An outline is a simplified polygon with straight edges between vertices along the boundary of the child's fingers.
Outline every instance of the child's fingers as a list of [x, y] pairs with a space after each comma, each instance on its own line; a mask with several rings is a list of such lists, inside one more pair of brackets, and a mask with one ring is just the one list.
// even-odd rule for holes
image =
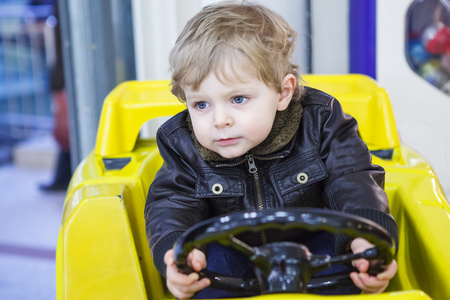
[[168, 284], [169, 282], [173, 285], [178, 287], [186, 285], [186, 286], [194, 284], [199, 279], [199, 275], [198, 274], [194, 272], [190, 274], [184, 274], [180, 273], [176, 267], [168, 267], [166, 271], [167, 280]]
[[[206, 268], [206, 258], [203, 252], [199, 250], [195, 249], [189, 253], [187, 259], [188, 265], [192, 267], [196, 272], [200, 271], [205, 268]], [[164, 258], [164, 263], [168, 266], [173, 266], [175, 265], [174, 252], [172, 248], [165, 253]]]
[[185, 299], [192, 298], [195, 294], [197, 292], [207, 287], [210, 283], [208, 279], [205, 278], [203, 279], [194, 283], [190, 285], [177, 286], [177, 287], [168, 285], [168, 287], [172, 294], [178, 299]]
[[198, 261], [194, 261], [192, 264], [193, 269], [197, 272], [198, 272], [204, 269], [206, 266], [203, 262], [196, 260]]
[[350, 277], [352, 280], [355, 286], [362, 290], [364, 290], [365, 287], [363, 282], [359, 275], [360, 274], [356, 272], [352, 272], [350, 275]]
[[171, 292], [176, 298], [183, 299], [191, 298], [195, 293], [210, 285], [210, 280], [205, 278], [199, 281], [199, 275], [195, 272], [188, 275], [180, 273], [174, 265], [173, 267], [167, 267], [166, 273], [167, 277], [167, 286]]
[[355, 285], [356, 286], [362, 290], [367, 293], [378, 293], [383, 292], [388, 285], [389, 283], [389, 279], [383, 280], [378, 279], [378, 277], [374, 276], [370, 276], [370, 275], [366, 273], [361, 273], [353, 272], [349, 275]]
[[205, 268], [206, 268], [206, 259], [205, 254], [201, 251], [197, 249], [195, 249], [191, 251], [188, 256], [188, 263], [194, 270], [198, 272]]
[[[209, 279], [205, 278], [199, 281], [199, 275], [195, 272], [188, 274], [184, 274], [180, 273], [177, 267], [176, 267], [172, 249], [165, 252], [164, 261], [166, 265], [166, 282], [169, 290], [177, 299], [187, 299], [192, 297], [197, 292], [210, 285]], [[188, 256], [188, 264], [196, 270], [199, 271], [205, 267], [206, 267], [206, 259], [204, 253], [195, 249]], [[196, 253], [197, 250], [200, 253]]]
[[378, 293], [384, 291], [388, 284], [389, 284], [389, 280], [378, 280], [377, 277], [373, 276], [369, 276], [362, 278], [362, 281], [365, 286], [365, 292], [370, 293]]
[[352, 261], [352, 265], [356, 268], [357, 268], [359, 272], [367, 273], [366, 272], [368, 271], [370, 264], [366, 259], [360, 259]]
[[173, 253], [173, 249], [171, 249], [167, 251], [164, 256], [164, 263], [168, 266], [174, 266], [175, 264], [174, 256]]
[[392, 279], [395, 275], [398, 269], [398, 265], [396, 261], [394, 259], [392, 262], [387, 268], [384, 272], [378, 274], [377, 277], [378, 280], [388, 280]]
[[366, 273], [361, 273], [351, 272], [350, 276], [354, 284], [360, 289], [367, 293], [375, 293], [382, 292], [386, 287], [389, 281], [379, 281], [376, 277], [370, 276]]

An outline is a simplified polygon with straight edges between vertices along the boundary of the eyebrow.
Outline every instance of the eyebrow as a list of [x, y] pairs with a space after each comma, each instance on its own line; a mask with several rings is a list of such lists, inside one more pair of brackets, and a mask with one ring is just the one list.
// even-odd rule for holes
[[193, 101], [204, 100], [205, 98], [206, 97], [199, 93], [194, 93], [190, 94], [185, 94], [186, 101]]
[[[226, 97], [237, 96], [250, 95], [255, 93], [259, 90], [251, 86], [251, 84], [247, 83], [240, 83], [236, 88], [236, 84], [230, 84], [227, 88], [222, 94], [221, 92], [221, 97], [228, 96]], [[190, 100], [191, 101], [205, 101], [206, 98], [210, 98], [207, 95], [200, 91], [197, 91], [191, 90], [190, 94], [185, 91], [185, 95], [186, 101]]]

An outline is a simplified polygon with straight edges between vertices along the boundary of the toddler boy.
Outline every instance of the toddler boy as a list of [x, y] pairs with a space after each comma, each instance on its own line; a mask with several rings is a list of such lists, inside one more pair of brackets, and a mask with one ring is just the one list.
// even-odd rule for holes
[[[206, 7], [188, 22], [170, 54], [172, 77], [172, 93], [186, 103], [187, 109], [173, 117], [159, 129], [156, 140], [165, 163], [158, 172], [149, 190], [145, 212], [147, 234], [156, 268], [166, 277], [169, 290], [178, 298], [221, 296], [223, 294], [201, 294], [209, 284], [209, 279], [198, 280], [198, 273], [180, 274], [174, 264], [172, 245], [185, 230], [207, 218], [239, 211], [257, 211], [289, 207], [316, 207], [352, 213], [373, 220], [388, 230], [397, 241], [397, 226], [390, 213], [386, 194], [383, 189], [384, 171], [381, 167], [372, 165], [370, 152], [358, 135], [356, 120], [344, 114], [338, 101], [331, 96], [317, 90], [303, 86], [296, 66], [291, 61], [296, 33], [282, 17], [260, 5], [224, 2]], [[357, 287], [369, 293], [383, 292], [398, 268], [395, 261], [382, 273], [372, 277], [368, 273], [369, 263], [365, 259], [353, 262], [359, 273], [353, 271], [351, 278]], [[214, 246], [207, 250], [193, 250], [187, 260], [195, 271], [217, 265], [217, 259], [224, 256], [234, 260], [234, 253]], [[353, 240], [339, 235], [335, 242], [336, 253], [341, 254], [347, 251], [361, 252], [373, 246], [361, 237]], [[255, 237], [248, 237], [244, 242], [254, 245], [275, 241], [276, 237], [264, 233]], [[239, 276], [243, 271], [228, 268], [229, 275]]]

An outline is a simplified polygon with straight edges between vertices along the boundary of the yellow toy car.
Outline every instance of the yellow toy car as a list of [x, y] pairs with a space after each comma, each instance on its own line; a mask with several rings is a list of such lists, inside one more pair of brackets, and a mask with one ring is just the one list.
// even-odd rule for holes
[[[140, 138], [140, 131], [143, 124], [151, 119], [173, 115], [186, 107], [170, 93], [169, 81], [131, 81], [120, 84], [105, 99], [100, 121], [95, 149], [76, 169], [67, 192], [57, 248], [57, 299], [174, 299], [165, 287], [165, 282], [154, 267], [146, 237], [144, 219], [144, 208], [147, 192], [156, 172], [163, 163], [154, 138]], [[371, 79], [362, 75], [306, 75], [306, 84], [329, 93], [338, 99], [346, 112], [358, 119], [360, 135], [373, 153], [373, 163], [383, 166], [387, 172], [385, 188], [390, 202], [391, 212], [399, 226], [398, 272], [384, 293], [376, 295], [334, 296], [322, 296], [306, 293], [271, 293], [252, 297], [256, 299], [320, 299], [326, 297], [347, 299], [450, 299], [450, 285], [447, 278], [450, 267], [450, 208], [437, 178], [429, 164], [417, 153], [400, 143], [392, 111], [387, 93]], [[393, 251], [386, 236], [379, 244], [384, 257], [392, 259]], [[180, 248], [189, 247], [189, 237], [185, 237]], [[260, 226], [250, 222], [244, 226]], [[291, 224], [292, 218], [281, 222]], [[283, 218], [283, 214], [271, 217]], [[219, 227], [219, 233], [226, 229]]]

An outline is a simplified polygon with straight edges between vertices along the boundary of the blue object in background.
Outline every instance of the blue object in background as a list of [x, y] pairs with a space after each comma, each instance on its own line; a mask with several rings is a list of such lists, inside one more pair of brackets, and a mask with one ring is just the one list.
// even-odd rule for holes
[[349, 24], [350, 50], [350, 72], [364, 74], [376, 79], [376, 0], [350, 0], [349, 4], [350, 16]]
[[411, 40], [407, 42], [407, 59], [408, 61], [412, 66], [415, 70], [419, 68], [431, 59], [431, 55], [430, 54], [425, 48], [422, 42], [421, 38], [416, 38]]
[[49, 85], [49, 65], [54, 59], [54, 32], [52, 31], [51, 22], [47, 22], [53, 13], [53, 0], [0, 0], [0, 165], [11, 161], [13, 144], [41, 134], [49, 134], [53, 126], [53, 116], [51, 110], [51, 99]]

